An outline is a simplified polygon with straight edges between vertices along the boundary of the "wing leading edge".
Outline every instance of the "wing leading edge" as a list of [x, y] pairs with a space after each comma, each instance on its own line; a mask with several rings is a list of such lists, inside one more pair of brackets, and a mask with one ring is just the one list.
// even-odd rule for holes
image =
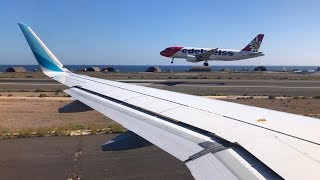
[[46, 74], [53, 79], [70, 87], [65, 92], [72, 96], [72, 99], [78, 100], [114, 120], [133, 132], [161, 148], [185, 163], [196, 179], [261, 179], [265, 178], [312, 179], [319, 178], [320, 143], [318, 130], [320, 126], [319, 120], [302, 116], [226, 102], [145, 87], [89, 77], [72, 73], [65, 69], [44, 44], [27, 25], [19, 24], [38, 62]]

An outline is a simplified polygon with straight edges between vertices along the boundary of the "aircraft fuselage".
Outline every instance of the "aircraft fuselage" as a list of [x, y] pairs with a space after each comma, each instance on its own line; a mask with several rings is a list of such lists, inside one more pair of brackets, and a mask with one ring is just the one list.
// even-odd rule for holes
[[[253, 52], [243, 51], [231, 49], [217, 49], [215, 53], [209, 57], [210, 59], [208, 60], [224, 61], [228, 61], [239, 60], [257, 57], [265, 55], [261, 52]], [[193, 56], [201, 54], [206, 52], [214, 48], [203, 48], [185, 47], [180, 47], [181, 49], [177, 51], [169, 57], [174, 58], [182, 58], [186, 59], [188, 55], [192, 55]], [[170, 47], [170, 48], [174, 48], [175, 49], [174, 47]]]

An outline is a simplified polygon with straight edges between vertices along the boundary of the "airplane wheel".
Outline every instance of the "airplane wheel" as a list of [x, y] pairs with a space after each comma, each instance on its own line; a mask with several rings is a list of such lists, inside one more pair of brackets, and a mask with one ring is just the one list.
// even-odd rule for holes
[[206, 62], [205, 61], [204, 66], [209, 66], [208, 62]]

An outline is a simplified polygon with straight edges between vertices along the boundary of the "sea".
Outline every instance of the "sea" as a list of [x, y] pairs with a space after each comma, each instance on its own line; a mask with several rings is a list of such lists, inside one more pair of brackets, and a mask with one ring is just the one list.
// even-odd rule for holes
[[[120, 72], [145, 72], [147, 68], [152, 67], [158, 67], [160, 68], [162, 72], [170, 72], [168, 71], [177, 72], [182, 72], [186, 71], [192, 67], [193, 66], [185, 66], [171, 65], [167, 66], [159, 65], [161, 66], [155, 65], [65, 65], [66, 68], [72, 71], [77, 71], [85, 69], [89, 67], [98, 67], [101, 69], [107, 67], [111, 67], [119, 71]], [[268, 71], [295, 71], [299, 70], [303, 71], [314, 70], [318, 69], [320, 66], [263, 66], [266, 67]], [[212, 71], [230, 70], [233, 71], [253, 71], [256, 66], [210, 66]], [[39, 65], [0, 65], [0, 72], [5, 72], [7, 68], [12, 67], [23, 67], [28, 71], [36, 71], [40, 70], [40, 69]]]

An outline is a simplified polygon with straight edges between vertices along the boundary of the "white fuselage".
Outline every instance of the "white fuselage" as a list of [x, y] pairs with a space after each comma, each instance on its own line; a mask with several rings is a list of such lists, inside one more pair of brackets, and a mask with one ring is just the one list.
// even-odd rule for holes
[[[239, 60], [257, 57], [265, 55], [261, 52], [253, 52], [243, 51], [231, 49], [217, 49], [215, 54], [211, 55], [209, 60], [224, 61], [230, 61]], [[178, 51], [171, 56], [173, 58], [182, 58], [186, 59], [188, 55], [194, 56], [197, 55], [201, 54], [214, 48], [202, 48], [188, 47], [184, 47]]]

